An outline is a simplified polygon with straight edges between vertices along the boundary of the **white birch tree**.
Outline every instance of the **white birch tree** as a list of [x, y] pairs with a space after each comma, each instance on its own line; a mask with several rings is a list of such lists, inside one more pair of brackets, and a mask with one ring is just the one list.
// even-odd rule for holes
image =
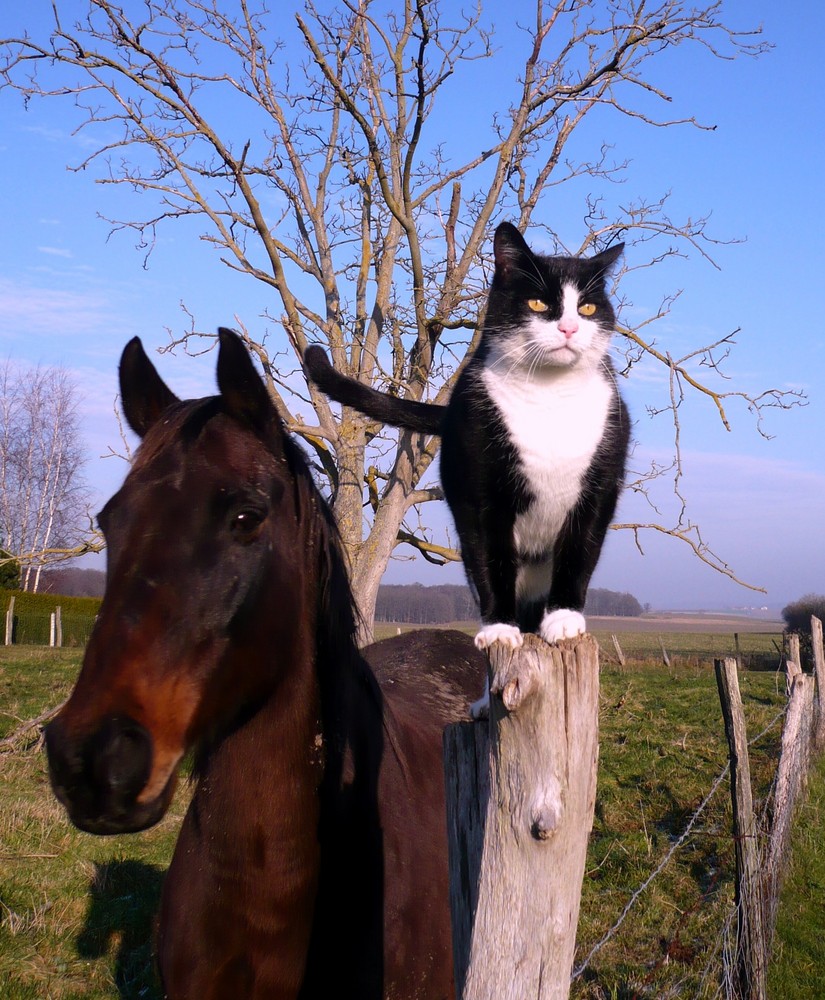
[[25, 368], [6, 361], [0, 370], [0, 547], [20, 564], [22, 590], [38, 591], [42, 565], [72, 555], [86, 532], [88, 521], [86, 506], [88, 493], [83, 476], [84, 461], [79, 430], [77, 389], [67, 372], [61, 368], [49, 367]]

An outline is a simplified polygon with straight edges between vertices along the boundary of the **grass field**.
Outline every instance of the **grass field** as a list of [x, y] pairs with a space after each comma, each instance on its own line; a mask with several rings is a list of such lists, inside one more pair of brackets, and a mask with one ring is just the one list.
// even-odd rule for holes
[[[5, 1000], [35, 1000], [67, 998], [159, 998], [152, 956], [152, 927], [163, 879], [186, 805], [186, 790], [180, 792], [169, 814], [155, 829], [129, 837], [92, 837], [73, 828], [51, 793], [38, 729], [33, 731], [0, 752], [0, 996]], [[14, 732], [24, 721], [59, 703], [68, 693], [79, 668], [81, 653], [32, 647], [0, 649], [0, 740]]]
[[[185, 791], [179, 793], [170, 815], [154, 829], [135, 836], [95, 838], [72, 829], [50, 793], [42, 750], [34, 730], [0, 753], [0, 996], [7, 1000], [35, 998], [159, 998], [151, 958], [152, 923], [162, 881], [186, 802]], [[578, 962], [614, 927], [628, 901], [669, 852], [726, 764], [725, 739], [713, 672], [708, 662], [694, 662], [695, 631], [667, 633], [670, 670], [657, 661], [632, 662], [622, 669], [605, 662], [602, 669], [600, 769], [595, 822], [590, 844], [578, 941]], [[716, 995], [722, 930], [733, 896], [733, 858], [728, 781], [724, 780], [681, 846], [574, 984], [571, 997], [628, 1000], [633, 997], [710, 997]], [[0, 649], [0, 739], [65, 697], [81, 659], [76, 651]], [[769, 672], [744, 672], [740, 678], [750, 736], [761, 732], [776, 717], [784, 701], [784, 680]], [[780, 727], [777, 722], [752, 749], [755, 795], [766, 796], [777, 756]], [[773, 638], [767, 632], [750, 644], [769, 652]], [[609, 622], [607, 630], [594, 629], [603, 644], [616, 629]], [[624, 646], [633, 632], [620, 636]]]
[[809, 783], [808, 798], [802, 806], [792, 837], [792, 860], [783, 890], [774, 943], [774, 959], [769, 974], [769, 996], [774, 1000], [812, 1000], [825, 997], [825, 964], [823, 960], [823, 901], [825, 890], [825, 757], [812, 770]]

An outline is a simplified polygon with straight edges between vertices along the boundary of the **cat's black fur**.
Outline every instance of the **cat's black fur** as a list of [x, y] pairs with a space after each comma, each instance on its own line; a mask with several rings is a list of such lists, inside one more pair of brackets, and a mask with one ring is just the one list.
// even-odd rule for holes
[[[498, 639], [518, 646], [521, 631], [537, 632], [549, 641], [584, 631], [584, 601], [622, 485], [629, 435], [629, 421], [606, 350], [616, 319], [605, 288], [605, 278], [622, 251], [621, 244], [588, 259], [534, 255], [514, 226], [504, 223], [495, 233], [495, 268], [480, 344], [459, 377], [447, 406], [439, 406], [386, 395], [334, 371], [321, 347], [309, 347], [304, 358], [307, 375], [329, 396], [382, 422], [442, 437], [441, 480], [456, 525], [467, 575], [476, 593], [484, 625], [476, 640], [483, 647]], [[580, 309], [594, 310], [590, 324], [598, 325], [592, 348], [573, 358], [575, 338], [587, 322]], [[574, 455], [577, 435], [583, 438], [583, 455]], [[562, 344], [558, 349], [544, 343], [545, 337]], [[576, 483], [559, 480], [575, 472]], [[589, 398], [593, 397], [595, 417], [590, 413]]]

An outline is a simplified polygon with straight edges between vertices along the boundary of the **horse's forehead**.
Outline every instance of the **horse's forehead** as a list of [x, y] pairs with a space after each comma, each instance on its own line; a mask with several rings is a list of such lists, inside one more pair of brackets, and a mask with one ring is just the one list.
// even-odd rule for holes
[[218, 415], [206, 425], [191, 446], [193, 458], [203, 458], [211, 468], [224, 468], [239, 474], [247, 474], [266, 470], [271, 471], [279, 467], [275, 456], [252, 430], [243, 426], [237, 421], [223, 415]]
[[224, 414], [218, 413], [198, 428], [196, 433], [188, 433], [185, 424], [183, 429], [164, 428], [154, 437], [154, 428], [142, 444], [132, 471], [139, 476], [142, 472], [152, 478], [159, 476], [165, 479], [170, 475], [179, 480], [192, 473], [202, 478], [212, 473], [218, 478], [222, 473], [234, 479], [256, 478], [264, 472], [271, 473], [279, 467], [276, 458], [252, 430]]

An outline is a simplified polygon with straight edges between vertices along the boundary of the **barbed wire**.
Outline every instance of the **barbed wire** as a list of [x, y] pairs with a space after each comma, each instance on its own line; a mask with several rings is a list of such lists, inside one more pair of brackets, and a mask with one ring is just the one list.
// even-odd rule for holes
[[[685, 842], [696, 823], [714, 796], [730, 770], [730, 763], [728, 762], [714, 781], [709, 791], [696, 810], [682, 833], [650, 874], [631, 896], [615, 923], [591, 949], [581, 963], [575, 967], [571, 975], [571, 983], [580, 977], [589, 966], [594, 956], [615, 936], [628, 914], [648, 887], [667, 866], [673, 856]], [[747, 742], [751, 747], [768, 733], [786, 713], [787, 705], [776, 715], [760, 733]]]

